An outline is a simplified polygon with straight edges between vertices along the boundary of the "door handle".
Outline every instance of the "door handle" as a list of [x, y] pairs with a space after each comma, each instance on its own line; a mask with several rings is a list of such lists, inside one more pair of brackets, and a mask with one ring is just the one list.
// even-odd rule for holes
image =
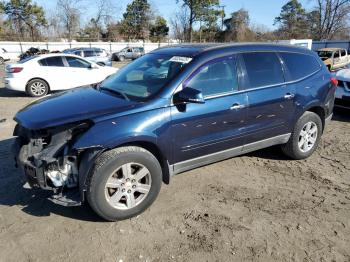
[[290, 93], [286, 93], [288, 94], [284, 95], [285, 100], [286, 99], [290, 99], [294, 98], [295, 95]]
[[230, 108], [230, 110], [236, 110], [245, 108], [245, 105], [242, 105], [238, 103], [233, 104]]

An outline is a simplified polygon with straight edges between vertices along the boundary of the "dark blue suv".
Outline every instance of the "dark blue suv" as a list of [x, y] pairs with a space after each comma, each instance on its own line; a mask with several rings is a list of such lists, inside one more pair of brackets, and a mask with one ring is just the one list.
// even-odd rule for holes
[[85, 87], [45, 97], [22, 109], [15, 117], [18, 124], [13, 134], [18, 137], [15, 146], [17, 157], [16, 162], [23, 170], [30, 186], [54, 191], [51, 198], [54, 202], [66, 205], [77, 205], [87, 201], [100, 216], [111, 221], [129, 218], [140, 213], [150, 206], [158, 195], [162, 182], [168, 184], [171, 176], [192, 169], [218, 161], [270, 146], [281, 145], [283, 152], [293, 159], [303, 159], [309, 157], [317, 148], [326, 123], [332, 116], [336, 83], [316, 53], [302, 48], [269, 44], [238, 44], [234, 45], [182, 45], [158, 49], [136, 60], [98, 85]]

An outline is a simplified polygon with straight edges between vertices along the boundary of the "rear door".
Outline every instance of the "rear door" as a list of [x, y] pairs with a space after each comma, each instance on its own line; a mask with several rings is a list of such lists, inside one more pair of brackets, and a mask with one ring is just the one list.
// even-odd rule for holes
[[85, 58], [90, 61], [92, 62], [96, 62], [96, 56], [94, 50], [84, 50], [83, 52], [84, 58]]
[[61, 56], [51, 56], [53, 57], [49, 57], [38, 60], [39, 65], [41, 66], [41, 70], [38, 71], [36, 76], [34, 77], [38, 77], [42, 78], [47, 81], [50, 87], [50, 90], [58, 90], [62, 89], [71, 88], [72, 84], [69, 78], [67, 78], [67, 71]]
[[232, 56], [213, 60], [204, 64], [191, 75], [183, 84], [183, 88], [193, 88], [201, 91], [205, 99], [205, 104], [197, 104], [175, 105], [171, 107], [172, 121], [172, 139], [174, 154], [174, 162], [177, 163], [202, 156], [220, 152], [226, 149], [238, 147], [244, 145], [244, 126], [247, 104], [247, 98], [246, 93], [238, 91], [238, 86], [236, 64], [236, 57]]
[[125, 58], [130, 59], [134, 58], [133, 57], [133, 55], [132, 48], [128, 48], [125, 53]]
[[295, 110], [294, 103], [295, 90], [293, 86], [285, 84], [284, 74], [282, 64], [278, 55], [274, 52], [250, 52], [240, 54], [240, 63], [244, 72], [244, 82], [243, 87], [247, 92], [249, 107], [247, 111], [246, 127], [246, 131], [249, 135], [246, 142], [251, 143], [285, 134], [290, 132], [289, 128], [289, 124], [293, 116]]

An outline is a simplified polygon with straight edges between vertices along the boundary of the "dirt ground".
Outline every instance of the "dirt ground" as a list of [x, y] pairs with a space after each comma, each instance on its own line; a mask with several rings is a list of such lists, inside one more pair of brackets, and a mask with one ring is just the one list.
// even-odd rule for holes
[[0, 262], [21, 261], [223, 261], [350, 261], [350, 112], [336, 112], [323, 137], [320, 147], [309, 159], [301, 161], [292, 161], [284, 157], [277, 147], [270, 148], [221, 162], [181, 174], [173, 178], [169, 186], [164, 185], [158, 198], [148, 210], [139, 216], [129, 220], [113, 223], [103, 221], [93, 213], [88, 206], [68, 208], [58, 206], [47, 200], [45, 192], [35, 192], [22, 188], [23, 180], [21, 173], [14, 167], [10, 147], [13, 140], [11, 136], [15, 123], [12, 119], [15, 113], [25, 105], [34, 100], [24, 95], [6, 90], [0, 85], [0, 258]]

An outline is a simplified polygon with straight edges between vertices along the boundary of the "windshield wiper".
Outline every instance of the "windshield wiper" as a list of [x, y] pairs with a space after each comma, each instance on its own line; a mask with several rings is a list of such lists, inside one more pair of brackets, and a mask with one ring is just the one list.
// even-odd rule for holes
[[130, 100], [127, 95], [123, 92], [119, 90], [115, 89], [107, 88], [108, 87], [99, 86], [99, 90], [104, 90], [110, 92], [119, 96], [123, 97], [125, 100], [130, 101]]

